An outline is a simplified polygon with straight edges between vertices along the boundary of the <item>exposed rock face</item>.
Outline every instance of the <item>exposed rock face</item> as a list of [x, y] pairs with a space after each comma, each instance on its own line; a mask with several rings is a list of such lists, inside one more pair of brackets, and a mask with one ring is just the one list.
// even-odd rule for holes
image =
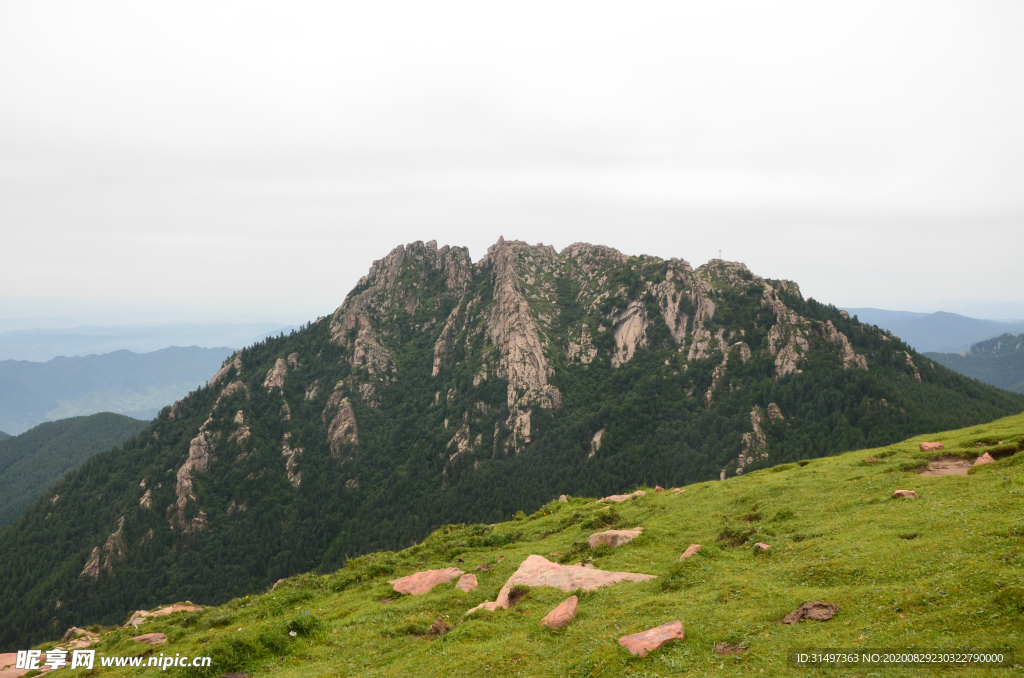
[[232, 367], [236, 370], [236, 377], [242, 373], [242, 364], [239, 352], [236, 352], [208, 382], [208, 386], [214, 386], [219, 380], [225, 376]]
[[996, 461], [987, 451], [984, 454], [980, 456], [974, 461], [973, 466], [977, 466], [989, 463]]
[[922, 451], [937, 451], [944, 450], [944, 445], [940, 442], [923, 442], [919, 444], [919, 449]]
[[206, 513], [200, 510], [191, 520], [187, 519], [187, 507], [190, 502], [195, 500], [192, 476], [193, 472], [208, 472], [210, 460], [214, 447], [215, 434], [207, 433], [206, 428], [210, 421], [208, 420], [200, 429], [199, 435], [191, 440], [187, 459], [178, 470], [176, 476], [176, 501], [172, 509], [177, 509], [169, 521], [173, 529], [178, 528], [185, 534], [201, 530], [206, 525]]
[[590, 451], [588, 455], [588, 459], [593, 457], [600, 448], [601, 442], [605, 430], [606, 429], [602, 428], [596, 432], [592, 438], [591, 442]]
[[478, 582], [476, 576], [473, 574], [464, 574], [459, 579], [456, 585], [456, 588], [465, 592], [470, 592], [476, 590], [478, 587]]
[[768, 457], [767, 446], [767, 436], [762, 427], [764, 420], [764, 411], [758, 406], [754, 406], [750, 415], [752, 431], [744, 434], [742, 438], [743, 442], [743, 448], [737, 464], [737, 474], [742, 473], [745, 467], [757, 461], [767, 461]]
[[681, 562], [691, 557], [701, 550], [702, 546], [699, 544], [691, 544], [681, 555], [679, 560]]
[[675, 641], [681, 641], [685, 639], [685, 634], [682, 623], [678, 621], [674, 621], [636, 634], [625, 636], [619, 639], [619, 644], [635, 656], [642, 657]]
[[591, 547], [595, 548], [601, 545], [606, 545], [615, 548], [629, 542], [641, 534], [644, 528], [640, 527], [628, 530], [611, 530], [600, 532], [593, 534], [588, 538], [588, 542]]
[[466, 613], [467, 615], [481, 609], [493, 611], [499, 608], [508, 609], [510, 605], [509, 595], [514, 586], [550, 586], [567, 592], [578, 589], [591, 590], [621, 582], [632, 582], [643, 581], [656, 578], [652, 575], [620, 572], [611, 572], [574, 565], [559, 565], [537, 555], [530, 555], [507, 581], [500, 591], [495, 602], [484, 602]]
[[102, 546], [94, 548], [79, 577], [84, 578], [98, 579], [100, 572], [112, 573], [115, 565], [124, 558], [124, 542], [122, 534], [125, 520], [123, 515], [119, 520], [117, 530], [109, 536]]
[[448, 317], [443, 328], [440, 336], [435, 344], [432, 376], [438, 376], [450, 350], [456, 334], [457, 326], [462, 314], [462, 306], [460, 305], [455, 307]]
[[446, 569], [421, 571], [408, 576], [389, 581], [393, 586], [393, 590], [401, 594], [414, 595], [421, 595], [427, 593], [439, 584], [450, 582], [460, 577], [465, 573], [457, 568], [451, 567]]
[[578, 601], [578, 597], [574, 595], [565, 600], [547, 614], [539, 623], [542, 626], [552, 629], [558, 629], [563, 628], [569, 624], [575, 617], [577, 613]]
[[248, 399], [248, 393], [244, 384], [240, 381], [233, 381], [226, 386], [219, 395], [215, 404], [215, 407], [223, 400], [239, 392], [244, 392]]
[[283, 437], [282, 446], [282, 454], [286, 459], [286, 470], [289, 481], [296, 488], [300, 486], [302, 479], [302, 472], [297, 470], [298, 461], [297, 459], [304, 449], [300, 447], [294, 449], [289, 445], [290, 433], [286, 432]]
[[612, 495], [601, 499], [596, 503], [607, 502], [615, 502], [620, 503], [629, 499], [646, 495], [646, 492], [641, 489], [629, 494], [619, 495]]
[[771, 424], [781, 420], [784, 420], [784, 416], [782, 414], [780, 409], [776, 403], [769, 403], [767, 409], [767, 414]]
[[167, 642], [167, 636], [162, 633], [148, 633], [150, 634], [145, 634], [131, 638], [132, 641], [144, 643], [150, 645], [155, 645], [162, 644]]
[[269, 392], [276, 388], [282, 390], [288, 373], [288, 366], [287, 361], [283, 358], [278, 358], [275, 363], [275, 366], [268, 372], [263, 385]]
[[335, 390], [328, 402], [323, 414], [324, 423], [328, 426], [328, 435], [332, 456], [340, 456], [344, 446], [358, 444], [358, 427], [353, 408], [348, 397], [343, 397], [341, 390]]
[[844, 369], [858, 368], [866, 370], [868, 369], [867, 361], [865, 356], [855, 353], [846, 335], [837, 330], [830, 319], [821, 325], [823, 334], [826, 340], [838, 345], [840, 349], [843, 361]]
[[917, 381], [920, 381], [921, 379], [920, 373], [912, 358], [911, 354], [908, 352], [904, 352], [906, 359], [907, 365], [912, 369], [914, 376]]
[[592, 342], [591, 331], [589, 325], [583, 324], [580, 329], [580, 338], [579, 342], [570, 342], [566, 352], [567, 358], [571, 363], [577, 361], [583, 364], [591, 364], [597, 355], [597, 349]]
[[143, 508], [148, 509], [152, 508], [152, 494], [151, 490], [147, 489], [145, 493], [141, 499], [139, 503]]
[[614, 334], [616, 350], [612, 357], [612, 367], [618, 367], [630, 360], [638, 347], [646, 345], [646, 333], [647, 319], [643, 304], [638, 299], [630, 302], [626, 309], [616, 320]]
[[776, 291], [769, 285], [765, 283], [762, 304], [776, 315], [776, 323], [768, 332], [768, 351], [775, 356], [776, 378], [781, 378], [794, 373], [800, 373], [797, 365], [810, 348], [805, 331], [801, 326], [801, 318], [793, 312], [780, 300]]

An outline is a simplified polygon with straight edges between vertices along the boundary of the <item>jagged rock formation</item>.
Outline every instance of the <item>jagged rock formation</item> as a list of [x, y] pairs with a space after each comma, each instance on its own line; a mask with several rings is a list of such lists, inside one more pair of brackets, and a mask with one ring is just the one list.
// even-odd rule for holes
[[[372, 266], [335, 312], [285, 336], [270, 337], [234, 354], [208, 383], [165, 410], [142, 435], [90, 461], [89, 472], [71, 473], [18, 523], [1, 533], [2, 563], [46, 560], [22, 531], [42, 530], [68, 558], [41, 566], [17, 592], [83, 610], [97, 609], [102, 596], [120, 601], [101, 608], [111, 624], [145, 601], [129, 596], [135, 581], [164, 581], [163, 568], [177, 573], [159, 595], [216, 602], [300, 571], [335, 568], [359, 554], [409, 545], [440, 524], [466, 522], [486, 526], [561, 495], [608, 495], [609, 506], [639, 495], [611, 495], [642, 484], [667, 486], [749, 472], [766, 464], [888, 443], [938, 427], [955, 428], [1024, 409], [1024, 399], [975, 384], [930, 363], [897, 339], [803, 296], [794, 282], [761, 278], [737, 262], [712, 261], [695, 268], [683, 260], [627, 255], [607, 247], [576, 243], [562, 250], [501, 239], [475, 264], [466, 249], [419, 242], [397, 248]], [[13, 589], [0, 578], [0, 636], [20, 624], [2, 601]], [[80, 622], [59, 612], [57, 628]]]

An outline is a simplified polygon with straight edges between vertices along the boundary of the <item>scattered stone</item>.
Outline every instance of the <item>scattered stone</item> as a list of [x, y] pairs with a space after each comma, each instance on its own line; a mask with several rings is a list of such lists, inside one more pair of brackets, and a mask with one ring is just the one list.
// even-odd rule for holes
[[907, 490], [898, 490], [893, 493], [892, 498], [916, 499], [917, 495], [915, 491]]
[[595, 548], [601, 545], [606, 545], [615, 548], [629, 542], [641, 534], [644, 528], [639, 527], [629, 530], [610, 530], [593, 534], [588, 538], [588, 542], [591, 547]]
[[762, 552], [768, 552], [771, 546], [765, 543], [759, 542], [755, 544], [753, 548], [758, 549]]
[[632, 654], [641, 657], [645, 656], [649, 653], [677, 640], [684, 640], [685, 634], [682, 623], [677, 620], [645, 631], [620, 638], [618, 642]]
[[383, 597], [379, 599], [379, 602], [383, 604], [389, 604], [394, 602], [394, 599], [390, 597]]
[[783, 620], [783, 624], [796, 624], [803, 619], [822, 621], [830, 620], [840, 609], [835, 604], [818, 601], [813, 601], [805, 603], [798, 608], [787, 615]]
[[679, 558], [680, 562], [684, 561], [694, 555], [703, 547], [699, 544], [691, 544], [683, 553]]
[[923, 442], [919, 444], [920, 451], [938, 451], [944, 449], [944, 445], [939, 442]]
[[880, 461], [877, 459], [873, 456], [868, 456], [862, 461], [869, 463], [877, 463]]
[[666, 490], [660, 486], [655, 486], [654, 490], [652, 490], [656, 493], [664, 492]]
[[565, 627], [573, 620], [577, 613], [578, 597], [573, 595], [561, 603], [551, 611], [539, 622], [541, 626], [545, 626], [551, 629], [559, 629]]
[[739, 655], [747, 649], [735, 644], [724, 642], [718, 642], [714, 648], [714, 653], [720, 655]]
[[202, 611], [203, 607], [186, 602], [185, 604], [176, 604], [164, 606], [152, 611], [140, 610], [135, 612], [124, 626], [125, 628], [138, 625], [146, 622], [147, 618], [165, 616], [177, 612], [181, 612]]
[[432, 635], [443, 635], [451, 631], [452, 627], [444, 622], [442, 618], [438, 616], [433, 624], [430, 626], [429, 630]]
[[470, 592], [476, 590], [478, 587], [478, 582], [476, 576], [472, 574], [463, 574], [460, 578], [456, 585], [456, 588], [465, 592]]
[[530, 555], [505, 583], [494, 602], [484, 602], [465, 613], [470, 614], [481, 609], [493, 611], [499, 608], [509, 609], [510, 603], [509, 596], [514, 586], [536, 587], [543, 586], [550, 586], [567, 592], [579, 589], [584, 590], [591, 590], [621, 582], [638, 582], [657, 578], [653, 575], [634, 573], [605, 571], [580, 565], [562, 565], [551, 562], [539, 555]]
[[996, 461], [990, 454], [989, 452], [985, 452], [984, 454], [977, 458], [973, 464], [973, 466], [976, 466]]
[[147, 633], [130, 639], [133, 641], [140, 642], [152, 645], [162, 644], [167, 642], [167, 636], [162, 633]]
[[389, 581], [393, 586], [393, 590], [399, 593], [411, 595], [419, 595], [427, 593], [433, 589], [436, 585], [452, 581], [464, 574], [462, 570], [454, 567], [437, 570], [429, 570], [418, 572], [408, 576]]
[[561, 503], [567, 503], [569, 502], [568, 497], [564, 494], [563, 494], [559, 496], [558, 501]]
[[493, 569], [491, 565], [487, 563], [481, 563], [474, 569], [477, 571], [489, 571]]
[[62, 637], [61, 642], [67, 642], [82, 636], [95, 635], [86, 630], [73, 626], [67, 630], [65, 634]]
[[633, 493], [621, 495], [613, 495], [599, 499], [596, 503], [611, 501], [612, 502], [622, 502], [632, 498], [646, 495], [646, 492], [642, 490], [638, 490]]

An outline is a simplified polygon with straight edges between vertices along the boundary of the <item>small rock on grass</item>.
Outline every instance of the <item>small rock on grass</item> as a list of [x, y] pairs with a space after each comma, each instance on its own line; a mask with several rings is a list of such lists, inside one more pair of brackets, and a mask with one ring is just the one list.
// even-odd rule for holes
[[443, 635], [451, 631], [452, 627], [445, 622], [443, 620], [439, 615], [429, 629], [429, 630], [432, 635]]
[[690, 557], [694, 555], [703, 548], [700, 544], [691, 544], [683, 553], [679, 558], [680, 562], [685, 560]]
[[765, 543], [759, 542], [755, 544], [753, 549], [758, 550], [763, 553], [769, 551], [771, 547]]
[[919, 444], [920, 451], [935, 451], [944, 450], [944, 445], [939, 442], [923, 442]]
[[132, 641], [141, 642], [151, 645], [161, 644], [167, 642], [167, 636], [162, 633], [150, 633], [131, 638]]
[[916, 492], [911, 490], [897, 490], [893, 493], [892, 498], [914, 499], [918, 498]]
[[393, 590], [399, 593], [411, 595], [420, 595], [429, 592], [438, 584], [449, 582], [459, 577], [464, 573], [461, 569], [451, 567], [445, 569], [421, 571], [405, 577], [389, 581], [393, 586]]
[[974, 461], [973, 466], [976, 466], [996, 461], [987, 451], [984, 454], [980, 456]]
[[714, 650], [715, 654], [722, 655], [738, 655], [745, 651], [746, 649], [737, 644], [724, 642], [720, 642], [715, 645]]
[[593, 548], [602, 545], [607, 545], [614, 548], [622, 545], [630, 541], [640, 535], [644, 528], [639, 527], [629, 530], [610, 530], [593, 534], [588, 539], [588, 544]]
[[818, 601], [813, 601], [805, 603], [795, 610], [787, 615], [783, 620], [783, 624], [796, 624], [803, 619], [807, 619], [821, 621], [826, 621], [832, 618], [840, 609], [835, 604]]
[[632, 654], [636, 656], [642, 657], [653, 651], [657, 650], [668, 644], [686, 638], [682, 623], [677, 620], [645, 631], [620, 638], [618, 642]]
[[660, 486], [655, 486], [654, 490], [652, 490], [656, 493], [660, 493], [666, 491]]
[[559, 496], [558, 501], [561, 503], [568, 503], [568, 497], [564, 494], [563, 494]]
[[465, 592], [470, 592], [476, 590], [478, 587], [478, 582], [476, 576], [472, 574], [463, 574], [456, 585], [456, 588]]
[[551, 629], [559, 629], [565, 627], [573, 620], [577, 613], [578, 601], [578, 597], [574, 595], [564, 601], [552, 610], [539, 622], [541, 626], [545, 626]]

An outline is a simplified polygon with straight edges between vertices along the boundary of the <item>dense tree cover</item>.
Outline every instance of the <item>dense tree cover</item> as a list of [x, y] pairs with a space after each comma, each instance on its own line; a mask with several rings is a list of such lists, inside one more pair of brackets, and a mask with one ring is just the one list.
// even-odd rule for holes
[[0, 441], [11, 437], [11, 435], [6, 433], [2, 431], [0, 431]]
[[1018, 393], [1024, 393], [1024, 334], [1015, 335], [1007, 333], [974, 345], [969, 351], [963, 354], [941, 353], [925, 353], [926, 356], [950, 369], [988, 384]]
[[[761, 280], [743, 269], [728, 278], [710, 275], [716, 308], [707, 329], [727, 331], [751, 347], [748, 360], [732, 359], [719, 375], [709, 407], [705, 396], [724, 357], [720, 351], [689, 362], [663, 319], [650, 286], [669, 279], [668, 263], [648, 258], [617, 259], [600, 284], [623, 293], [602, 296], [597, 311], [584, 302], [586, 281], [556, 268], [549, 294], [526, 289], [532, 315], [543, 318], [545, 350], [562, 403], [556, 408], [533, 407], [530, 444], [510, 446], [508, 381], [480, 368], [497, 360], [486, 326], [496, 289], [490, 269], [479, 266], [459, 295], [439, 270], [407, 262], [387, 283], [397, 302], [374, 309], [371, 319], [394, 367], [375, 377], [353, 357], [353, 343], [365, 328], [356, 321], [340, 339], [326, 319], [244, 349], [222, 378], [162, 412], [149, 429], [115, 449], [95, 456], [52, 488], [0, 535], [0, 648], [7, 649], [61, 633], [72, 624], [120, 623], [131, 610], [177, 600], [212, 604], [265, 587], [282, 577], [309, 570], [331, 571], [358, 554], [410, 545], [443, 523], [506, 521], [519, 510], [532, 511], [558, 494], [603, 495], [645, 484], [677, 485], [735, 473], [753, 408], [775, 403], [785, 418], [764, 424], [768, 457], [748, 469], [890, 442], [929, 431], [957, 428], [1024, 411], [1024, 398], [978, 383], [923, 358], [897, 339], [813, 300], [803, 300], [791, 285]], [[765, 348], [776, 316], [762, 301], [768, 283], [803, 320], [809, 347], [796, 372], [778, 378], [774, 355]], [[621, 367], [612, 367], [613, 324], [632, 299], [641, 301], [648, 320], [646, 343]], [[208, 470], [192, 473], [195, 500], [185, 502], [184, 523], [199, 517], [201, 528], [188, 532], [177, 517], [176, 476], [201, 430], [214, 442]], [[358, 442], [332, 454], [328, 437], [332, 394], [347, 394], [358, 422]], [[870, 369], [845, 368], [840, 352], [812, 329], [828, 320], [843, 334]], [[564, 349], [586, 323], [598, 353], [590, 365], [570, 360]], [[462, 308], [461, 324], [434, 376], [435, 347], [452, 310]], [[296, 355], [280, 390], [263, 385], [270, 369]], [[97, 580], [80, 574], [94, 548], [108, 548]], [[289, 483], [285, 442], [294, 451], [301, 484]], [[465, 427], [471, 449], [454, 455], [453, 438]], [[364, 279], [348, 300], [371, 288], [372, 280]], [[694, 318], [695, 307], [684, 299], [679, 310]], [[244, 442], [238, 442], [239, 420], [249, 429]], [[229, 392], [224, 386], [237, 380], [246, 387]], [[591, 441], [603, 429], [599, 450]]]
[[88, 416], [70, 418], [42, 424], [22, 434], [0, 441], [0, 527], [12, 522], [51, 485], [68, 471], [77, 467], [94, 454], [107, 450], [144, 430], [150, 423], [107, 412]]

